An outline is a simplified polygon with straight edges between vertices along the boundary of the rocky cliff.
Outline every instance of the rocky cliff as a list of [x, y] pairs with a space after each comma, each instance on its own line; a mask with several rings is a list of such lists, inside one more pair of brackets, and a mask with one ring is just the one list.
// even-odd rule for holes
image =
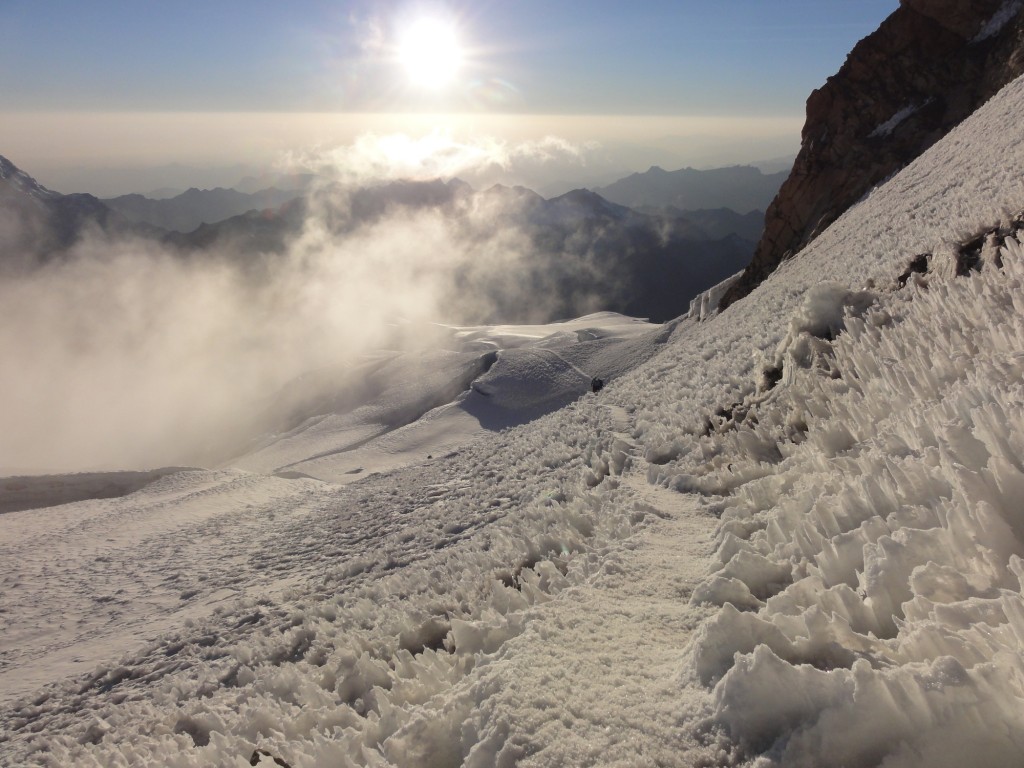
[[782, 262], [795, 254], [872, 188], [913, 160], [1024, 70], [1024, 0], [902, 0], [899, 8], [872, 34], [857, 44], [838, 73], [809, 96], [801, 148], [791, 173], [766, 213], [765, 229], [751, 263], [722, 300], [722, 309], [750, 292]]

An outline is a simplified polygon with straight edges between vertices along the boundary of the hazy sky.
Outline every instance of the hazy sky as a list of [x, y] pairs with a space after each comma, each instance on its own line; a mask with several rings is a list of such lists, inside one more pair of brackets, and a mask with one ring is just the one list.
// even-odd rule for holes
[[[571, 123], [557, 116], [617, 116], [592, 122], [594, 136], [574, 135], [572, 140], [664, 144], [682, 157], [692, 144], [694, 157], [735, 152], [745, 123], [753, 157], [778, 149], [795, 150], [806, 96], [841, 65], [848, 50], [898, 6], [897, 0], [497, 0], [450, 2], [279, 0], [182, 0], [172, 3], [119, 0], [1, 0], [0, 17], [0, 151], [23, 165], [52, 168], [77, 163], [94, 166], [168, 162], [205, 163], [210, 153], [223, 162], [264, 162], [272, 152], [314, 141], [347, 140], [374, 121], [366, 115], [421, 113], [469, 115], [509, 131], [562, 134]], [[441, 83], [423, 83], [401, 61], [410, 29], [425, 18], [452, 29], [462, 54], [454, 72]], [[202, 132], [208, 114], [260, 115], [258, 136], [245, 135], [253, 119], [239, 117], [234, 130]], [[196, 115], [195, 120], [181, 118], [173, 136], [150, 141], [145, 136], [168, 124], [167, 112]], [[332, 118], [319, 127], [314, 113], [360, 114], [361, 118]], [[698, 150], [718, 136], [721, 151]], [[117, 140], [104, 138], [103, 124], [116, 128]], [[621, 135], [601, 131], [614, 123]], [[491, 115], [518, 115], [494, 122]], [[277, 114], [280, 127], [268, 129]]]
[[[895, 9], [898, 0], [444, 0], [430, 4], [409, 0], [0, 0], [0, 153], [58, 192], [173, 194], [188, 187], [236, 186], [243, 177], [271, 170], [312, 171], [331, 183], [312, 186], [302, 224], [273, 259], [227, 238], [196, 259], [163, 249], [156, 238], [118, 238], [87, 228], [68, 254], [44, 269], [0, 279], [0, 360], [0, 391], [10, 413], [0, 430], [0, 466], [26, 471], [203, 464], [214, 446], [273, 427], [255, 422], [296, 376], [357, 361], [364, 352], [418, 341], [424, 324], [493, 317], [492, 284], [509, 307], [552, 318], [561, 306], [546, 285], [575, 285], [597, 262], [559, 253], [556, 280], [543, 267], [516, 294], [517, 274], [532, 275], [538, 249], [515, 209], [488, 195], [456, 217], [439, 208], [396, 207], [363, 226], [344, 228], [352, 187], [390, 178], [459, 178], [481, 189], [495, 182], [526, 184], [549, 197], [576, 187], [601, 185], [656, 163], [667, 169], [719, 166], [795, 155], [807, 95], [840, 67], [849, 49]], [[0, 215], [0, 266], [26, 263], [16, 249], [36, 236], [36, 221]], [[288, 181], [270, 173], [251, 181], [255, 188]]]

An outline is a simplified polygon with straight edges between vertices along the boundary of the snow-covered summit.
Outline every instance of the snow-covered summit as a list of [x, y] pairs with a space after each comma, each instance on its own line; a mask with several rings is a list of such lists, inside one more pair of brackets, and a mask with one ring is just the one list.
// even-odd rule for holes
[[52, 200], [61, 196], [60, 194], [40, 185], [36, 180], [16, 166], [6, 158], [0, 155], [0, 181], [2, 181], [12, 189], [40, 200]]

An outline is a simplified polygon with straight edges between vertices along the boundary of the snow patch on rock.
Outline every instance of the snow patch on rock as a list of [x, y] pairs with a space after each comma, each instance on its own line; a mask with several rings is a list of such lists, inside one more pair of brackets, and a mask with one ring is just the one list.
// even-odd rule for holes
[[1001, 8], [985, 23], [971, 42], [978, 43], [988, 39], [999, 33], [1020, 11], [1024, 4], [1021, 0], [1006, 0]]

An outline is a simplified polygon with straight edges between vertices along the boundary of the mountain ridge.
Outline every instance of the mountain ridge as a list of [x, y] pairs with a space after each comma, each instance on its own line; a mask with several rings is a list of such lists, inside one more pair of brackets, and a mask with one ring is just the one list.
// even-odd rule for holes
[[19, 272], [60, 257], [89, 230], [113, 236], [154, 235], [152, 228], [127, 221], [94, 196], [86, 193], [61, 194], [45, 187], [7, 158], [0, 154], [0, 222], [5, 226], [0, 226], [0, 272]]
[[101, 199], [103, 203], [129, 221], [147, 224], [169, 230], [188, 233], [203, 224], [212, 224], [254, 210], [276, 209], [300, 196], [299, 192], [271, 187], [252, 193], [245, 193], [232, 188], [217, 187], [212, 189], [201, 189], [192, 187], [170, 198], [155, 199], [138, 194], [133, 194]]
[[682, 209], [729, 208], [743, 215], [751, 211], [764, 211], [772, 200], [788, 174], [784, 171], [766, 174], [756, 167], [748, 165], [737, 165], [705, 170], [688, 167], [669, 172], [658, 166], [652, 166], [645, 172], [631, 174], [611, 184], [593, 189], [610, 201], [631, 207], [674, 207]]
[[980, 0], [968, 4], [947, 0], [902, 0], [899, 8], [850, 52], [840, 70], [808, 97], [800, 150], [792, 170], [766, 212], [766, 226], [751, 263], [722, 300], [723, 309], [751, 291], [779, 265], [803, 248], [865, 194], [924, 152], [1024, 70], [1024, 5], [1016, 0]]
[[[684, 216], [636, 211], [582, 188], [546, 200], [529, 189], [494, 186], [480, 193], [459, 179], [422, 181], [396, 180], [353, 189], [323, 184], [307, 196], [293, 198], [275, 208], [253, 209], [214, 223], [203, 223], [189, 232], [171, 231], [128, 217], [91, 194], [62, 195], [46, 189], [6, 160], [7, 189], [11, 211], [25, 209], [19, 217], [33, 226], [19, 228], [8, 252], [32, 256], [27, 262], [7, 265], [16, 271], [29, 270], [68, 251], [87, 232], [142, 237], [164, 247], [182, 261], [219, 259], [264, 280], [277, 263], [282, 266], [293, 244], [311, 221], [330, 239], [339, 243], [359, 230], [393, 219], [403, 226], [411, 216], [436, 215], [449, 224], [467, 262], [453, 273], [451, 291], [478, 294], [477, 311], [490, 313], [453, 319], [461, 321], [536, 321], [578, 316], [600, 308], [662, 321], [685, 313], [693, 296], [737, 271], [749, 260], [754, 240], [737, 235], [723, 216], [709, 215], [711, 234]], [[226, 192], [193, 189], [178, 197], [190, 202]], [[231, 199], [251, 201], [252, 197], [227, 193]], [[147, 201], [165, 207], [169, 201]]]

